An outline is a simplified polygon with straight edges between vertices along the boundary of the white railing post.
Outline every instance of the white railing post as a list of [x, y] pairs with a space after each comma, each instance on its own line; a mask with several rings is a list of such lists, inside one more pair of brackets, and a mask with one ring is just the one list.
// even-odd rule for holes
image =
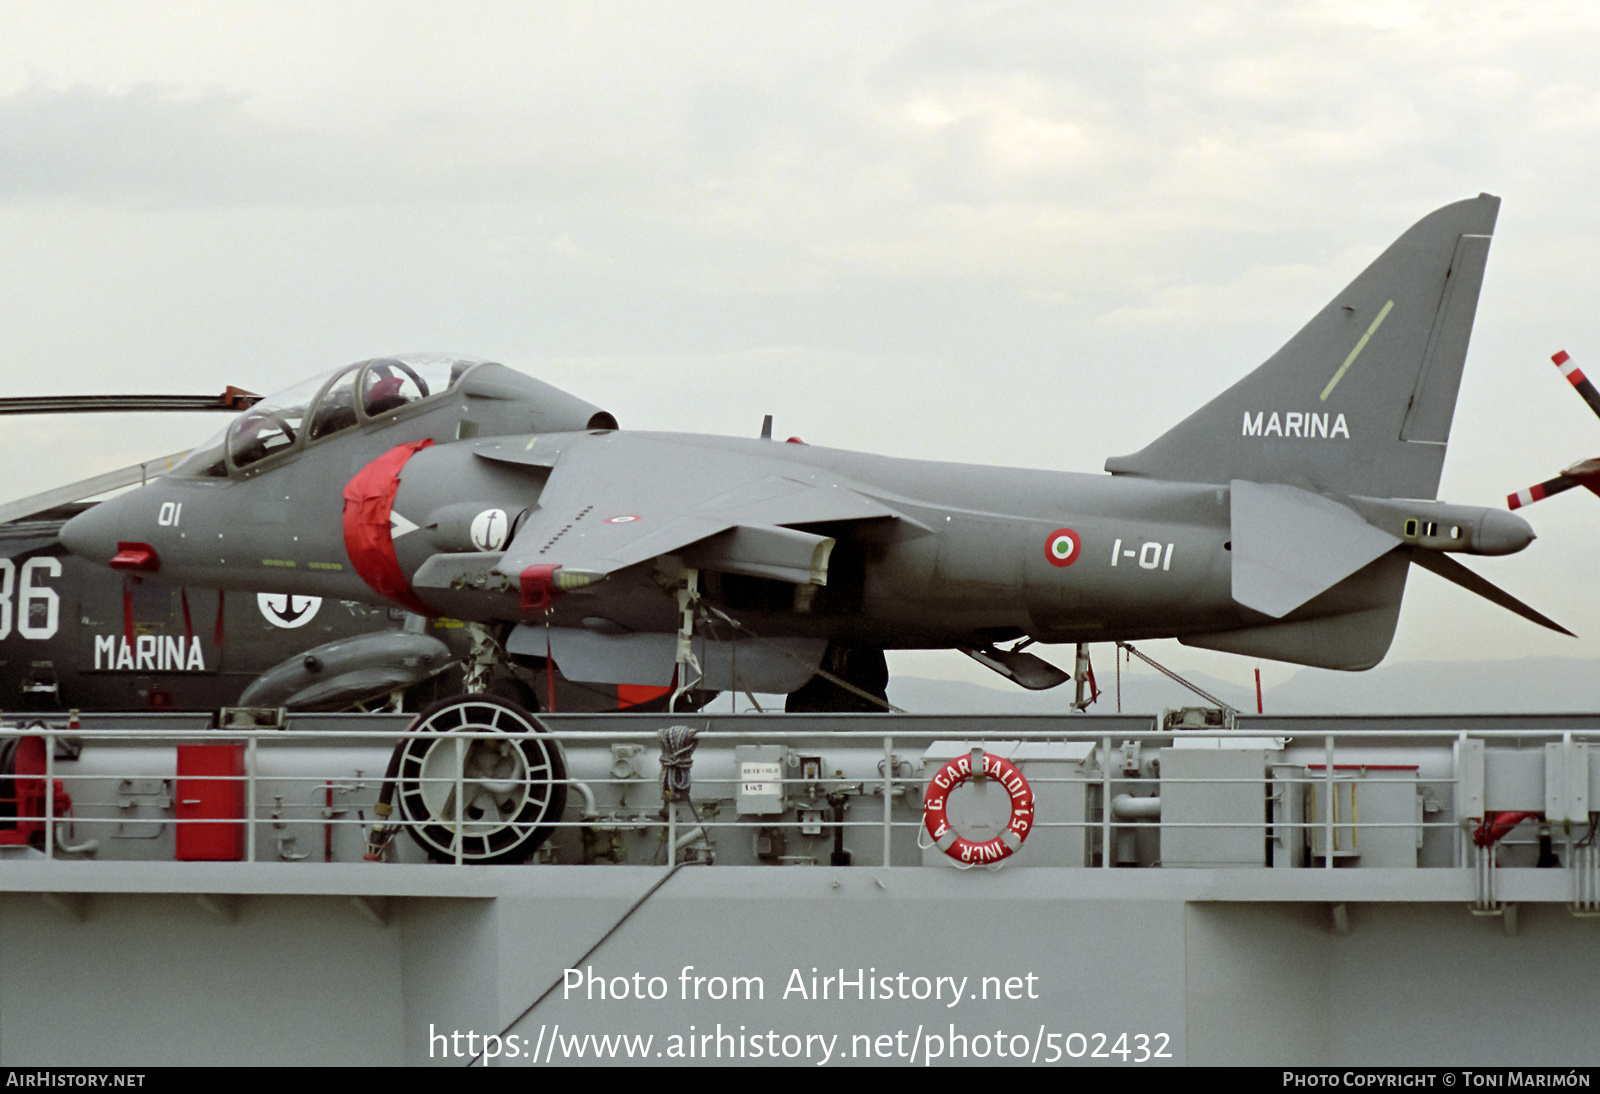
[[1111, 751], [1112, 741], [1110, 735], [1102, 738], [1102, 799], [1101, 803], [1102, 869], [1111, 869], [1113, 865], [1112, 834], [1111, 829], [1112, 806]]
[[891, 866], [892, 803], [894, 768], [893, 737], [885, 735], [884, 740], [883, 815], [882, 849], [883, 853], [883, 866]]
[[54, 762], [55, 740], [54, 734], [47, 731], [44, 735], [45, 761], [44, 789], [45, 812], [45, 840], [44, 853], [47, 859], [54, 859], [54, 796], [53, 792], [54, 780]]
[[464, 769], [467, 743], [464, 734], [457, 732], [455, 740], [455, 751], [456, 755], [454, 804], [455, 808], [455, 864], [459, 866], [464, 864]]
[[251, 729], [247, 743], [245, 780], [246, 778], [246, 862], [257, 862], [257, 825], [256, 821], [259, 804], [258, 784], [259, 766], [258, 749], [260, 729]]
[[1325, 783], [1327, 795], [1327, 802], [1325, 812], [1326, 833], [1325, 852], [1325, 869], [1332, 869], [1334, 865], [1335, 810], [1334, 753], [1334, 737], [1328, 734], [1325, 738]]

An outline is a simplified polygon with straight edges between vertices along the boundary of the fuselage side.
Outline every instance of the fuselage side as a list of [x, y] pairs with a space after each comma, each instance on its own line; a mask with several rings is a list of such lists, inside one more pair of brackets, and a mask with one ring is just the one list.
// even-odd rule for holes
[[[1028, 635], [1042, 641], [1108, 640], [1211, 631], [1242, 625], [1248, 614], [1229, 597], [1228, 491], [1215, 486], [909, 460], [763, 440], [660, 434], [663, 442], [827, 470], [908, 519], [864, 522], [822, 530], [838, 539], [825, 587], [802, 610], [758, 581], [707, 574], [705, 590], [761, 633], [841, 636], [896, 647], [967, 645]], [[408, 508], [408, 478], [464, 501], [498, 505], [513, 514], [538, 507], [543, 476], [471, 458], [455, 440], [461, 408], [445, 404], [378, 430], [350, 430], [239, 476], [169, 476], [90, 511], [73, 538], [93, 553], [108, 557], [118, 542], [137, 541], [155, 549], [163, 579], [174, 584], [384, 602], [353, 568], [344, 538], [342, 487], [368, 463], [400, 444], [429, 438], [442, 443], [418, 452], [405, 467], [395, 501], [395, 553], [408, 574], [438, 550], [425, 535], [403, 532], [428, 514]], [[676, 605], [642, 564], [594, 588], [556, 598], [553, 623], [575, 626], [600, 616], [629, 629], [672, 629]], [[439, 613], [502, 622], [517, 615], [516, 601], [435, 597], [420, 593]], [[540, 438], [563, 452], [603, 441], [604, 432], [573, 432]], [[432, 470], [450, 462], [459, 465], [442, 485]]]

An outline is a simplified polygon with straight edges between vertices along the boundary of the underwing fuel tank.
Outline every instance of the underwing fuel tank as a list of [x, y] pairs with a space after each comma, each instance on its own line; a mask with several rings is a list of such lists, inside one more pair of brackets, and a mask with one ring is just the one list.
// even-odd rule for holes
[[258, 677], [241, 695], [237, 704], [248, 707], [282, 707], [295, 710], [339, 710], [365, 697], [404, 690], [447, 668], [455, 659], [444, 642], [427, 635], [392, 631], [341, 638], [315, 647], [284, 662]]

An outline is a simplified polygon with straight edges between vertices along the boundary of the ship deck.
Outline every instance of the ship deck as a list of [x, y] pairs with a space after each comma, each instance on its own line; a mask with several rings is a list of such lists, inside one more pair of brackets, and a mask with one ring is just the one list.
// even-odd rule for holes
[[[401, 837], [380, 862], [361, 861], [386, 760], [405, 718], [321, 716], [218, 729], [195, 715], [7, 723], [0, 735], [45, 740], [50, 778], [73, 800], [70, 821], [47, 800], [48, 848], [12, 847], [0, 859], [0, 1065], [233, 1063], [464, 1064], [490, 1045], [496, 1066], [613, 1063], [910, 1064], [968, 1062], [1133, 1066], [1184, 1064], [1528, 1066], [1593, 1065], [1599, 910], [1590, 824], [1600, 716], [1433, 716], [1426, 718], [1240, 718], [1230, 727], [1175, 729], [1160, 717], [989, 718], [885, 716], [550, 716], [574, 791], [554, 835], [527, 866], [432, 862]], [[1006, 863], [961, 870], [929, 843], [923, 821], [930, 772], [975, 748], [1015, 758], [1036, 796], [1037, 828]], [[691, 797], [667, 820], [654, 779], [660, 730], [675, 724], [698, 731]], [[238, 749], [242, 773], [183, 782], [176, 749], [197, 744]], [[174, 861], [183, 824], [229, 833], [242, 861]], [[221, 785], [244, 804], [240, 815], [182, 821], [176, 810], [194, 789]], [[976, 838], [1006, 821], [1011, 798], [990, 818], [997, 787], [968, 786], [981, 797], [950, 817]], [[828, 865], [841, 846], [852, 864]]]

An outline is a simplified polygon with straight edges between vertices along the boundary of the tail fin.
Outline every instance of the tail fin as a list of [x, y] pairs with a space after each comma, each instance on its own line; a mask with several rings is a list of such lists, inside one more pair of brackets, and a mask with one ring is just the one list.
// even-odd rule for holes
[[1438, 209], [1408, 230], [1265, 363], [1138, 453], [1106, 460], [1107, 472], [1167, 480], [1224, 484], [1236, 479], [1293, 485], [1316, 493], [1430, 499], [1436, 494], [1499, 199], [1486, 194]]

